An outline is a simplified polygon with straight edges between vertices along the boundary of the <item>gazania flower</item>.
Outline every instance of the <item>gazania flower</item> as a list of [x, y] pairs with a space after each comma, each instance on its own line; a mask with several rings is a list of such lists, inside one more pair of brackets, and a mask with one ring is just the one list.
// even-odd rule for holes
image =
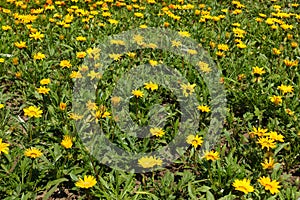
[[158, 89], [158, 85], [154, 83], [153, 83], [150, 81], [149, 83], [145, 83], [144, 85], [144, 89], [145, 88], [149, 90], [153, 91]]
[[150, 128], [150, 133], [155, 136], [160, 137], [162, 137], [165, 133], [163, 129], [161, 128], [156, 128], [158, 127], [154, 128]]
[[140, 90], [133, 90], [132, 93], [135, 97], [139, 98], [144, 96], [144, 93]]
[[62, 141], [61, 140], [61, 145], [66, 148], [67, 148], [67, 149], [72, 147], [73, 144], [72, 137], [68, 135], [65, 135]]
[[94, 177], [90, 175], [88, 176], [84, 175], [84, 178], [83, 179], [79, 178], [79, 179], [75, 184], [76, 187], [83, 188], [87, 189], [92, 187], [96, 185], [97, 181], [96, 181], [95, 177]]
[[23, 109], [25, 117], [26, 116], [38, 118], [39, 118], [43, 115], [41, 115], [43, 112], [39, 107], [31, 106], [27, 108], [25, 108]]
[[2, 138], [0, 138], [0, 155], [3, 151], [4, 154], [8, 154], [9, 148], [7, 147], [11, 146], [7, 143], [2, 142]]
[[38, 93], [41, 94], [48, 94], [50, 90], [50, 89], [42, 86], [38, 88], [37, 89]]
[[25, 150], [24, 155], [31, 158], [37, 158], [43, 155], [43, 153], [38, 149], [34, 147], [32, 147], [30, 148]]
[[212, 161], [220, 159], [219, 157], [219, 153], [212, 150], [213, 151], [207, 152], [205, 153], [204, 158], [207, 160], [211, 160]]
[[184, 96], [186, 97], [190, 95], [194, 92], [194, 88], [196, 87], [196, 84], [192, 84], [192, 86], [189, 82], [188, 84], [182, 84], [181, 87], [183, 91]]
[[199, 145], [200, 147], [203, 142], [203, 138], [197, 135], [189, 135], [186, 140], [187, 143], [193, 145], [195, 149], [196, 148], [197, 148]]
[[272, 180], [268, 177], [262, 176], [264, 177], [260, 177], [258, 181], [261, 185], [265, 187], [265, 190], [268, 190], [272, 193], [270, 194], [275, 194], [279, 192], [278, 188], [279, 189], [280, 188], [279, 184], [280, 183], [275, 180], [271, 181]]
[[46, 85], [50, 83], [52, 81], [48, 78], [46, 79], [42, 79], [40, 82], [41, 85]]
[[147, 157], [143, 157], [138, 160], [138, 163], [141, 167], [146, 168], [151, 168], [155, 166], [156, 165], [161, 166], [162, 164], [162, 160], [158, 158], [151, 156]]
[[60, 66], [63, 68], [67, 67], [65, 68], [70, 68], [72, 66], [70, 62], [71, 61], [66, 60], [62, 60], [60, 63]]
[[245, 178], [246, 179], [240, 180], [234, 180], [233, 184], [232, 184], [235, 189], [236, 190], [240, 191], [246, 194], [247, 194], [254, 191], [254, 187], [250, 185], [250, 180]]
[[209, 106], [204, 105], [200, 105], [197, 107], [199, 111], [200, 110], [202, 112], [210, 112], [210, 110]]
[[263, 163], [260, 164], [263, 166], [263, 169], [273, 169], [274, 167], [274, 159], [271, 157], [268, 158], [270, 159], [265, 159]]

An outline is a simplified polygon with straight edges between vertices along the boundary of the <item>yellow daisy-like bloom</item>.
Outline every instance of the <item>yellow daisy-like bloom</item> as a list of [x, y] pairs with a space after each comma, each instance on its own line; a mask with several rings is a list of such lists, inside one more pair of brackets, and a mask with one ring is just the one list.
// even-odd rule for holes
[[253, 67], [252, 69], [252, 73], [255, 75], [261, 75], [267, 72], [262, 68], [255, 66], [257, 67]]
[[4, 104], [0, 104], [0, 108], [1, 110], [4, 106]]
[[149, 60], [149, 64], [154, 67], [155, 66], [157, 66], [158, 65], [158, 61], [153, 60]]
[[261, 137], [265, 135], [268, 130], [269, 129], [263, 129], [259, 127], [258, 128], [254, 127], [253, 126], [253, 131], [249, 133], [251, 137], [252, 136], [257, 135], [259, 137]]
[[79, 36], [75, 38], [77, 39], [75, 40], [80, 41], [86, 41], [86, 37], [80, 36]]
[[293, 90], [293, 86], [289, 85], [287, 85], [282, 84], [276, 88], [278, 89], [284, 94], [288, 93], [292, 93], [294, 89]]
[[160, 137], [162, 137], [165, 133], [163, 129], [161, 128], [156, 128], [158, 127], [154, 128], [150, 128], [150, 133], [155, 136]]
[[273, 48], [272, 51], [272, 53], [276, 55], [280, 55], [281, 53], [281, 51], [279, 49], [275, 48]]
[[228, 45], [224, 44], [220, 44], [217, 46], [218, 50], [226, 51], [230, 50], [229, 49]]
[[219, 157], [219, 153], [212, 150], [213, 151], [207, 152], [205, 153], [204, 158], [207, 160], [212, 160], [212, 161], [220, 159]]
[[274, 163], [275, 165], [274, 160], [272, 157], [269, 157], [269, 159], [265, 159], [263, 164], [262, 162], [261, 164], [263, 167], [263, 169], [273, 169], [274, 167]]
[[87, 55], [86, 52], [77, 52], [76, 55], [77, 58], [83, 58]]
[[72, 72], [69, 77], [73, 79], [74, 77], [74, 79], [78, 78], [82, 78], [82, 74], [78, 71], [72, 71]]
[[232, 184], [235, 189], [236, 190], [240, 191], [246, 194], [247, 194], [254, 191], [254, 187], [250, 185], [250, 180], [245, 178], [242, 180], [234, 180], [233, 184]]
[[45, 54], [38, 52], [38, 53], [33, 55], [34, 60], [42, 60], [46, 57]]
[[41, 85], [46, 85], [50, 83], [52, 81], [48, 78], [46, 79], [42, 79], [40, 82]]
[[268, 137], [261, 137], [263, 138], [259, 138], [257, 142], [259, 144], [260, 144], [262, 149], [267, 148], [268, 152], [271, 147], [272, 149], [276, 147], [276, 143], [275, 143], [274, 139], [272, 139]]
[[8, 148], [10, 145], [1, 141], [3, 140], [0, 138], [0, 155], [3, 151], [4, 154], [8, 154], [9, 148]]
[[132, 93], [135, 97], [139, 98], [144, 96], [144, 93], [140, 90], [133, 90]]
[[65, 110], [67, 105], [66, 103], [62, 102], [60, 102], [59, 107], [60, 110]]
[[67, 149], [72, 147], [73, 143], [72, 139], [73, 139], [71, 136], [67, 135], [66, 134], [61, 142], [61, 145], [66, 148], [67, 148]]
[[282, 97], [280, 96], [272, 95], [274, 96], [270, 97], [270, 101], [276, 105], [280, 105], [282, 102]]
[[210, 110], [209, 106], [204, 105], [200, 105], [197, 107], [199, 111], [200, 110], [202, 112], [210, 112]]
[[211, 72], [213, 70], [208, 66], [210, 65], [204, 62], [200, 61], [199, 60], [198, 65], [199, 67], [202, 72], [207, 73]]
[[278, 132], [272, 131], [266, 134], [269, 138], [274, 140], [277, 141], [284, 142], [284, 136], [280, 134], [276, 133]]
[[196, 84], [192, 84], [192, 86], [189, 82], [188, 84], [182, 84], [181, 87], [183, 91], [183, 93], [185, 96], [186, 97], [190, 95], [194, 92], [194, 88], [196, 87]]
[[292, 110], [287, 108], [286, 110], [285, 108], [285, 111], [288, 115], [293, 116], [294, 115], [294, 111], [292, 111]]
[[43, 115], [41, 115], [43, 112], [39, 107], [31, 106], [27, 108], [25, 108], [23, 109], [25, 117], [26, 116], [38, 118], [39, 118]]
[[34, 147], [32, 147], [30, 148], [25, 150], [24, 155], [31, 158], [37, 158], [43, 155], [43, 153], [38, 149]]
[[83, 179], [79, 178], [79, 179], [75, 184], [76, 187], [83, 188], [87, 189], [92, 187], [95, 186], [97, 182], [94, 176], [89, 175], [89, 176], [84, 175], [84, 178]]
[[144, 89], [145, 88], [149, 90], [153, 91], [158, 89], [158, 85], [150, 81], [149, 83], [145, 83], [144, 85]]
[[191, 36], [189, 32], [185, 31], [179, 31], [178, 34], [182, 37], [190, 37]]
[[189, 135], [186, 140], [187, 143], [193, 145], [195, 149], [196, 147], [197, 149], [197, 147], [202, 145], [203, 141], [203, 138], [198, 136], [199, 135], [194, 136], [196, 135]]
[[14, 45], [18, 48], [20, 49], [28, 47], [26, 46], [26, 42], [21, 41], [19, 42], [15, 42]]
[[79, 115], [75, 113], [70, 113], [69, 116], [69, 118], [75, 120], [79, 120], [83, 118], [83, 116], [81, 115]]
[[29, 37], [34, 39], [37, 40], [39, 39], [40, 41], [43, 37], [44, 39], [44, 34], [41, 34], [41, 33], [37, 31], [37, 32], [30, 34]]
[[268, 190], [272, 193], [270, 194], [275, 194], [279, 192], [278, 188], [279, 189], [280, 188], [279, 184], [280, 183], [275, 180], [271, 181], [272, 180], [268, 177], [262, 176], [264, 177], [260, 177], [258, 181], [261, 185], [265, 187], [265, 190]]
[[293, 67], [298, 65], [298, 60], [293, 61], [287, 60], [283, 60], [284, 64], [288, 67]]
[[0, 63], [4, 63], [5, 59], [4, 58], [0, 58]]
[[37, 89], [38, 93], [41, 94], [48, 94], [50, 90], [50, 89], [42, 86], [38, 88]]
[[152, 157], [154, 156], [150, 156], [148, 157], [143, 157], [138, 160], [138, 163], [141, 167], [146, 168], [151, 168], [155, 166], [156, 165], [161, 166], [162, 164], [162, 160], [158, 158]]
[[71, 61], [66, 60], [62, 60], [60, 63], [60, 66], [63, 68], [67, 67], [65, 68], [70, 68], [72, 66], [70, 62]]

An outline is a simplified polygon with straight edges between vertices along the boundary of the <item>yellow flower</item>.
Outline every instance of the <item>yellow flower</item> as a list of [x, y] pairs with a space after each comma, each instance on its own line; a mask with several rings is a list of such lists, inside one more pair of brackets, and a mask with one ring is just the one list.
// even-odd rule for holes
[[217, 46], [218, 50], [226, 51], [230, 50], [229, 49], [228, 45], [224, 44], [220, 44]]
[[151, 156], [147, 157], [143, 157], [138, 160], [138, 163], [141, 167], [146, 168], [151, 168], [155, 166], [156, 165], [161, 166], [162, 164], [162, 160], [158, 158]]
[[43, 37], [44, 39], [44, 34], [41, 34], [41, 33], [37, 31], [37, 32], [30, 34], [29, 37], [35, 39], [36, 40], [40, 39], [40, 41]]
[[5, 59], [4, 58], [0, 58], [0, 63], [4, 63]]
[[10, 145], [1, 141], [3, 140], [0, 138], [0, 155], [3, 151], [4, 154], [8, 154], [9, 148], [8, 148]]
[[158, 137], [162, 137], [165, 133], [162, 128], [156, 128], [158, 127], [154, 128], [150, 128], [150, 133], [153, 135]]
[[210, 112], [210, 110], [209, 106], [204, 105], [200, 105], [197, 107], [199, 111], [200, 110], [202, 112]]
[[2, 25], [2, 30], [7, 31], [7, 30], [11, 30], [12, 28], [12, 27], [8, 25], [4, 25], [3, 27]]
[[62, 102], [60, 102], [59, 106], [60, 110], [65, 110], [67, 105], [66, 103]]
[[144, 16], [144, 14], [140, 13], [134, 13], [134, 17], [135, 16], [139, 18], [143, 18]]
[[51, 89], [41, 86], [38, 88], [37, 89], [38, 93], [41, 94], [48, 94], [50, 90]]
[[219, 158], [219, 153], [212, 150], [213, 151], [207, 152], [205, 152], [204, 158], [207, 160], [212, 160], [212, 161], [220, 159]]
[[253, 131], [249, 133], [251, 137], [252, 136], [257, 135], [259, 137], [265, 136], [265, 135], [268, 130], [269, 129], [263, 129], [259, 127], [258, 128], [254, 127], [253, 126]]
[[158, 61], [153, 60], [149, 60], [149, 64], [152, 66], [157, 66], [158, 65]]
[[70, 68], [72, 66], [70, 62], [71, 61], [66, 60], [62, 60], [60, 63], [60, 66], [63, 68], [68, 67], [66, 68]]
[[293, 91], [293, 86], [289, 85], [285, 85], [282, 84], [276, 88], [280, 90], [282, 90], [280, 91], [284, 94], [288, 93], [292, 93]]
[[146, 85], [143, 87], [149, 90], [153, 91], [158, 89], [158, 85], [154, 83], [152, 83], [151, 81], [148, 83], [143, 84]]
[[75, 186], [81, 188], [85, 188], [87, 189], [92, 187], [96, 185], [97, 181], [96, 181], [95, 177], [94, 177], [90, 175], [88, 176], [84, 175], [84, 178], [83, 179], [79, 178], [79, 179], [75, 184]]
[[279, 192], [278, 188], [279, 189], [280, 188], [279, 184], [280, 183], [275, 180], [271, 181], [272, 180], [268, 177], [262, 176], [264, 177], [260, 177], [258, 181], [261, 185], [265, 187], [265, 190], [268, 190], [272, 193], [270, 194], [275, 194]]
[[190, 96], [194, 91], [195, 86], [196, 88], [196, 84], [192, 84], [192, 86], [189, 82], [188, 84], [181, 84], [181, 88], [183, 89], [183, 93], [185, 96], [186, 98], [189, 94]]
[[234, 180], [233, 184], [232, 184], [235, 189], [236, 190], [240, 191], [246, 194], [250, 193], [248, 192], [252, 192], [254, 191], [254, 187], [250, 185], [250, 180], [245, 178], [242, 180]]
[[75, 38], [77, 39], [75, 40], [80, 41], [86, 41], [86, 37], [80, 36], [79, 36]]
[[70, 73], [70, 78], [82, 78], [82, 74], [78, 71], [72, 71], [71, 75]]
[[83, 118], [83, 116], [81, 115], [79, 115], [75, 113], [70, 113], [69, 116], [69, 118], [75, 120], [79, 120]]
[[212, 71], [212, 69], [208, 66], [210, 65], [204, 62], [200, 61], [199, 60], [198, 65], [199, 67], [202, 72], [208, 73]]
[[23, 109], [25, 117], [26, 116], [38, 118], [39, 118], [43, 115], [41, 115], [43, 112], [39, 107], [31, 106], [27, 108], [25, 108]]
[[266, 134], [270, 139], [276, 140], [274, 141], [284, 142], [284, 136], [280, 134], [279, 135], [276, 131], [272, 131]]
[[257, 67], [253, 67], [252, 69], [252, 73], [255, 75], [261, 75], [265, 73], [266, 73], [264, 69], [256, 66]]
[[272, 95], [274, 96], [270, 97], [270, 101], [274, 103], [276, 105], [278, 105], [282, 103], [282, 97], [280, 96]]
[[272, 149], [276, 147], [276, 143], [275, 143], [274, 139], [272, 139], [268, 137], [262, 137], [258, 139], [257, 143], [260, 144], [262, 149], [267, 148], [268, 152], [270, 147], [271, 149], [272, 147]]
[[298, 65], [298, 60], [293, 61], [287, 60], [283, 60], [284, 64], [288, 67], [293, 67]]
[[38, 53], [33, 55], [34, 60], [42, 60], [46, 57], [45, 54], [38, 52]]
[[109, 54], [109, 57], [116, 61], [119, 61], [122, 56], [122, 54]]
[[203, 138], [198, 136], [199, 135], [194, 136], [196, 135], [189, 135], [186, 140], [187, 143], [193, 145], [195, 149], [196, 148], [197, 148], [199, 145], [200, 147], [203, 142]]
[[0, 104], [0, 108], [1, 110], [4, 106], [4, 104]]
[[31, 158], [37, 158], [43, 155], [43, 153], [38, 149], [34, 147], [29, 148], [31, 149], [26, 149], [24, 155]]
[[179, 41], [173, 40], [172, 42], [171, 40], [172, 46], [173, 47], [178, 47], [182, 45], [183, 44]]
[[263, 167], [263, 169], [273, 169], [274, 167], [274, 159], [271, 157], [268, 158], [270, 159], [265, 159], [263, 164], [262, 162], [261, 164]]
[[293, 116], [294, 115], [294, 111], [292, 111], [292, 110], [287, 108], [286, 110], [285, 108], [285, 111], [288, 115]]
[[225, 57], [225, 53], [220, 51], [217, 51], [216, 54], [218, 57]]
[[185, 31], [179, 31], [178, 34], [182, 37], [190, 37], [191, 36], [189, 32]]
[[100, 72], [96, 72], [93, 70], [91, 70], [88, 74], [87, 76], [90, 77], [91, 81], [92, 80], [95, 78], [101, 78], [102, 76]]
[[48, 78], [46, 79], [42, 79], [40, 82], [41, 85], [46, 85], [50, 83], [52, 81]]
[[133, 90], [132, 93], [135, 97], [140, 98], [138, 97], [143, 97], [144, 95], [144, 93], [140, 90]]
[[21, 41], [19, 42], [15, 42], [14, 45], [18, 48], [20, 49], [28, 47], [26, 46], [26, 42]]
[[76, 55], [77, 58], [84, 58], [86, 56], [86, 52], [77, 52]]
[[65, 135], [62, 141], [61, 140], [61, 145], [66, 148], [67, 148], [67, 149], [72, 147], [73, 143], [72, 141], [72, 137], [68, 135]]
[[272, 51], [272, 53], [276, 55], [280, 55], [281, 53], [281, 51], [279, 49], [275, 48], [273, 48]]

